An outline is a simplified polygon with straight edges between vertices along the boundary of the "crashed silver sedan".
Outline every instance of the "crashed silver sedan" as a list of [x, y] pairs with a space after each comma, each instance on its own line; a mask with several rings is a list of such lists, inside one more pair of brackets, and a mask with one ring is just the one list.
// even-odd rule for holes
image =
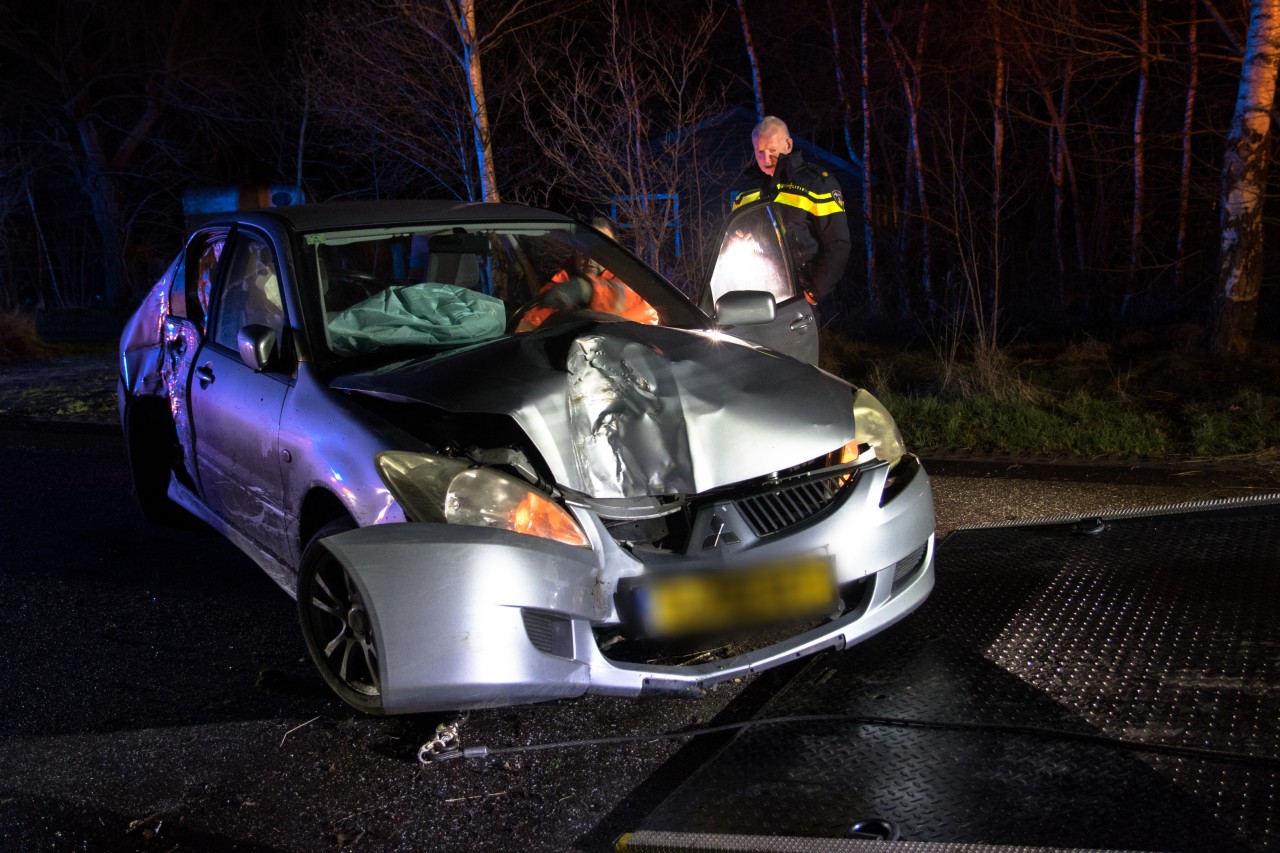
[[822, 650], [844, 648], [890, 625], [920, 605], [933, 586], [934, 518], [928, 478], [875, 397], [816, 368], [816, 334], [774, 212], [766, 205], [745, 208], [727, 225], [719, 262], [701, 288], [704, 310], [608, 237], [567, 217], [519, 206], [408, 202], [312, 205], [227, 214], [197, 228], [122, 334], [119, 407], [139, 504], [152, 520], [192, 514], [228, 537], [297, 600], [305, 642], [324, 680], [350, 705], [375, 714], [501, 706], [583, 695], [688, 694]]

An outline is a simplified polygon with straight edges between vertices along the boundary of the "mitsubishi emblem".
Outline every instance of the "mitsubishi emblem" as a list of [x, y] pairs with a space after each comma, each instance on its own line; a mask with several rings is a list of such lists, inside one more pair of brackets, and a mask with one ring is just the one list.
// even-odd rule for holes
[[710, 534], [703, 540], [702, 550], [714, 549], [722, 544], [739, 544], [740, 540], [736, 534], [728, 528], [726, 523], [713, 513], [710, 524]]

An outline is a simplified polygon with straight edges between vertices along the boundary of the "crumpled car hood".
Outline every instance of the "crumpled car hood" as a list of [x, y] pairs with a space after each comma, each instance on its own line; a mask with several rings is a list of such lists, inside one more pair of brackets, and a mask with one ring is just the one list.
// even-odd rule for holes
[[368, 394], [390, 400], [425, 403], [448, 411], [506, 414], [515, 420], [538, 448], [559, 484], [600, 499], [698, 493], [799, 465], [842, 446], [854, 436], [851, 387], [830, 374], [715, 333], [695, 332], [610, 320], [606, 314], [590, 316], [450, 354], [341, 377], [331, 384], [335, 390]]

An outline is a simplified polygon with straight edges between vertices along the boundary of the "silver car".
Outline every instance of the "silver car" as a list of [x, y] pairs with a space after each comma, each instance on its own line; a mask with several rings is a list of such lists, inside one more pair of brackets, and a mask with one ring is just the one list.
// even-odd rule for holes
[[611, 239], [572, 219], [537, 209], [505, 205], [407, 202], [312, 205], [229, 214], [197, 228], [122, 335], [119, 408], [139, 503], [155, 521], [190, 513], [222, 532], [297, 600], [306, 644], [323, 678], [348, 703], [368, 713], [399, 713], [511, 705], [585, 694], [690, 693], [825, 649], [841, 649], [882, 629], [920, 605], [933, 586], [934, 518], [928, 477], [875, 397], [816, 368], [816, 331], [770, 205], [743, 208], [727, 225], [719, 261], [701, 289], [709, 314]]

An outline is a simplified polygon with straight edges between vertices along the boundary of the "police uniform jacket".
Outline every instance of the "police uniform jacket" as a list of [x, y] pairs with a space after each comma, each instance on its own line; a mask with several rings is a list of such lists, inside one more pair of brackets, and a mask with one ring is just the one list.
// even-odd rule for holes
[[849, 227], [842, 194], [838, 182], [829, 172], [805, 162], [799, 150], [779, 157], [774, 176], [768, 176], [753, 162], [744, 173], [744, 189], [734, 193], [734, 209], [756, 201], [775, 202], [785, 226], [786, 238], [801, 268], [800, 275], [803, 288], [819, 300], [832, 292], [843, 275], [850, 251]]

